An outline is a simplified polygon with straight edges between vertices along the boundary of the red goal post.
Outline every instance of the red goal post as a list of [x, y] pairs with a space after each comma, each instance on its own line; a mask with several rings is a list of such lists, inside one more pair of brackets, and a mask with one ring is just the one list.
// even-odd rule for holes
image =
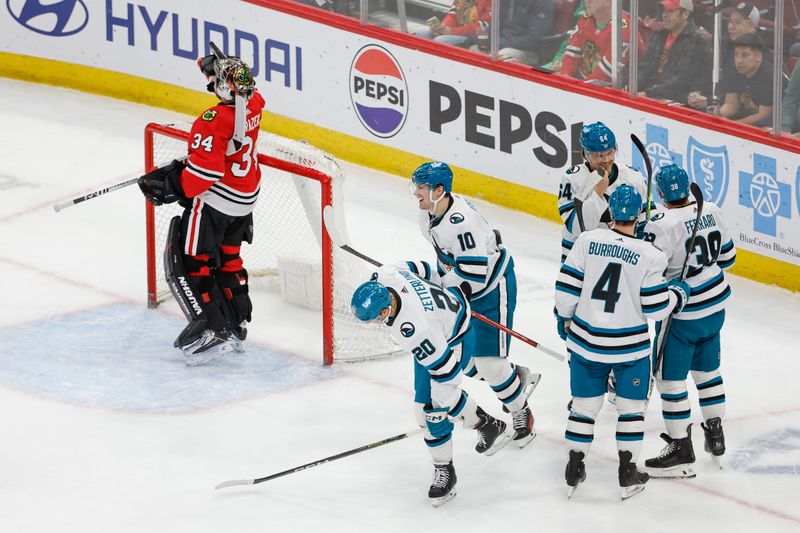
[[[285, 275], [279, 269], [282, 263], [294, 264], [291, 259], [281, 258], [280, 253], [298, 254], [301, 259], [321, 266], [322, 355], [324, 364], [329, 366], [335, 359], [362, 360], [396, 353], [398, 348], [385, 329], [359, 323], [349, 311], [349, 298], [354, 288], [369, 275], [365, 266], [354, 262], [342, 251], [334, 247], [322, 223], [322, 211], [330, 205], [343, 221], [343, 204], [342, 182], [345, 174], [335, 158], [303, 142], [288, 139], [261, 131], [257, 145], [258, 161], [262, 166], [262, 187], [254, 213], [255, 239], [253, 245], [242, 247], [242, 255], [251, 280], [260, 276]], [[175, 204], [156, 208], [146, 202], [147, 304], [152, 308], [171, 296], [163, 277], [162, 253], [168, 221], [182, 210]], [[145, 167], [147, 172], [187, 153], [189, 125], [164, 125], [152, 123], [145, 128]], [[257, 318], [252, 327], [259, 327]]]

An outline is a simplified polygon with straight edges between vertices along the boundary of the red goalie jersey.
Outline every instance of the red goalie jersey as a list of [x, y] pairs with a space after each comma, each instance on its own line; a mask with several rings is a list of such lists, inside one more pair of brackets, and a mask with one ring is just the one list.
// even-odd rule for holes
[[249, 214], [253, 209], [259, 193], [261, 172], [257, 159], [257, 142], [262, 110], [265, 104], [264, 98], [256, 90], [247, 103], [245, 133], [242, 144], [236, 151], [232, 140], [235, 120], [235, 108], [233, 104], [220, 103], [208, 109], [195, 120], [190, 133], [189, 143], [189, 157], [180, 179], [185, 195], [189, 198], [198, 197], [217, 210], [230, 216], [243, 216]]
[[[598, 27], [595, 18], [591, 16], [584, 16], [579, 20], [574, 32], [569, 40], [563, 56], [560, 74], [586, 80], [594, 80], [611, 81], [612, 67], [611, 63], [612, 53], [612, 24], [608, 23], [602, 27]], [[629, 18], [628, 13], [623, 13], [621, 27], [623, 44], [620, 53], [620, 61], [627, 64], [630, 39]], [[640, 36], [638, 42], [638, 49], [641, 54], [645, 46]]]

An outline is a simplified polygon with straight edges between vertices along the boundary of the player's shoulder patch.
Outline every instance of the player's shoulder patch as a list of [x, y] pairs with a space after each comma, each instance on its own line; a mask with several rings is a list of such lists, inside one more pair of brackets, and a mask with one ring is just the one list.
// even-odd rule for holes
[[201, 119], [204, 121], [210, 122], [214, 120], [217, 116], [218, 115], [218, 111], [214, 109], [208, 109], [201, 115]]
[[400, 331], [403, 336], [407, 338], [413, 336], [415, 332], [415, 327], [412, 323], [408, 322], [404, 322], [400, 327]]
[[451, 214], [449, 218], [449, 220], [453, 225], [458, 224], [464, 221], [465, 219], [464, 215], [460, 213], [456, 212], [452, 214]]
[[665, 214], [664, 212], [659, 212], [652, 216], [650, 220], [654, 222], [664, 218]]
[[566, 171], [566, 174], [573, 174], [578, 173], [581, 167], [580, 165], [577, 165], [572, 167]]

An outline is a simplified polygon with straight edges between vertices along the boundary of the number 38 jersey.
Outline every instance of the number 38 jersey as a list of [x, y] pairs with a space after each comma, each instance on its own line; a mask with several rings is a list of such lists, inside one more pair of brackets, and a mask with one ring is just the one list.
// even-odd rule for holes
[[[680, 313], [675, 315], [676, 319], [690, 320], [708, 316], [723, 309], [731, 291], [722, 271], [734, 265], [736, 254], [735, 246], [726, 226], [720, 209], [713, 203], [705, 202], [693, 248], [687, 264], [685, 280], [691, 287], [691, 294], [688, 302]], [[656, 214], [645, 227], [645, 238], [665, 253], [668, 259], [668, 267], [665, 275], [667, 279], [679, 278], [686, 255], [697, 212], [695, 202], [683, 207], [666, 209]]]
[[667, 266], [666, 255], [649, 243], [611, 229], [602, 228], [588, 231], [580, 234], [561, 269], [556, 283], [556, 307], [559, 315], [572, 320], [567, 339], [567, 349], [593, 361], [612, 363], [634, 360], [650, 355], [650, 346], [647, 318], [658, 320], [667, 317], [677, 303], [677, 297], [668, 288], [663, 274]]
[[449, 209], [440, 217], [432, 218], [425, 209], [420, 211], [420, 229], [427, 240], [433, 245], [437, 255], [437, 269], [444, 285], [450, 287], [460, 286], [465, 282], [469, 284], [471, 291], [470, 300], [474, 301], [485, 296], [496, 288], [508, 268], [513, 268], [513, 259], [508, 251], [499, 240], [498, 235], [470, 203], [460, 196], [451, 195]]
[[220, 212], [232, 216], [243, 216], [249, 214], [253, 209], [259, 193], [261, 173], [256, 149], [262, 110], [266, 102], [256, 90], [247, 103], [246, 110], [245, 136], [241, 145], [237, 150], [232, 140], [235, 120], [235, 108], [233, 104], [220, 103], [201, 114], [192, 125], [188, 142], [189, 154], [186, 167], [181, 176], [181, 185], [188, 198], [198, 198]]
[[469, 330], [470, 305], [457, 289], [444, 288], [436, 284], [422, 279], [407, 270], [384, 267], [378, 270], [377, 281], [385, 286], [396, 299], [398, 304], [396, 315], [386, 323], [402, 348], [412, 354], [421, 365], [426, 368], [435, 381], [446, 382], [456, 377], [461, 370], [461, 351], [458, 346]]

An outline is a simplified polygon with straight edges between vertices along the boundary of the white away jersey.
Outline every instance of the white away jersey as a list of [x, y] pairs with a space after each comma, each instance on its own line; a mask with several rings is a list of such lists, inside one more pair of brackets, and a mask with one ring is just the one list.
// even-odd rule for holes
[[[713, 314], [723, 309], [731, 291], [722, 271], [733, 265], [736, 257], [735, 246], [724, 222], [721, 210], [714, 203], [704, 202], [703, 209], [692, 253], [688, 261], [685, 281], [691, 286], [691, 294], [688, 302], [680, 313], [673, 318], [686, 320], [700, 318]], [[665, 253], [668, 259], [667, 279], [679, 279], [697, 213], [696, 204], [692, 203], [684, 207], [665, 209], [654, 215], [645, 228], [645, 238]]]
[[402, 348], [412, 354], [422, 366], [427, 369], [435, 381], [446, 382], [456, 377], [461, 370], [460, 361], [460, 350], [454, 352], [453, 347], [462, 341], [469, 329], [470, 306], [458, 290], [445, 288], [420, 278], [407, 270], [384, 267], [378, 270], [377, 281], [383, 284], [398, 301], [397, 315], [386, 324]]
[[442, 217], [432, 218], [425, 209], [420, 211], [420, 227], [423, 234], [433, 245], [437, 255], [437, 265], [443, 284], [449, 287], [459, 286], [466, 281], [472, 289], [470, 300], [477, 300], [493, 290], [509, 266], [513, 264], [511, 255], [498, 240], [498, 235], [472, 205], [460, 196], [452, 195], [452, 203]]
[[667, 266], [667, 257], [649, 243], [607, 228], [602, 228], [581, 233], [561, 268], [556, 284], [556, 305], [558, 314], [572, 320], [567, 340], [567, 349], [590, 360], [611, 363], [640, 359], [650, 354], [650, 339], [646, 317], [659, 321], [669, 315], [677, 302], [677, 297], [668, 288], [663, 274]]
[[[596, 171], [590, 171], [586, 163], [568, 169], [563, 177], [559, 188], [558, 207], [564, 226], [562, 233], [562, 263], [581, 231], [581, 219], [583, 223], [583, 231], [605, 227], [610, 220], [610, 216], [603, 217], [608, 208], [608, 199], [615, 189], [623, 184], [631, 185], [639, 192], [643, 200], [643, 208], [646, 207], [647, 198], [646, 181], [639, 172], [627, 166], [614, 164], [609, 179], [609, 185], [605, 194], [601, 197], [593, 190], [600, 177]], [[646, 222], [646, 216], [643, 212], [640, 216], [640, 222]]]

